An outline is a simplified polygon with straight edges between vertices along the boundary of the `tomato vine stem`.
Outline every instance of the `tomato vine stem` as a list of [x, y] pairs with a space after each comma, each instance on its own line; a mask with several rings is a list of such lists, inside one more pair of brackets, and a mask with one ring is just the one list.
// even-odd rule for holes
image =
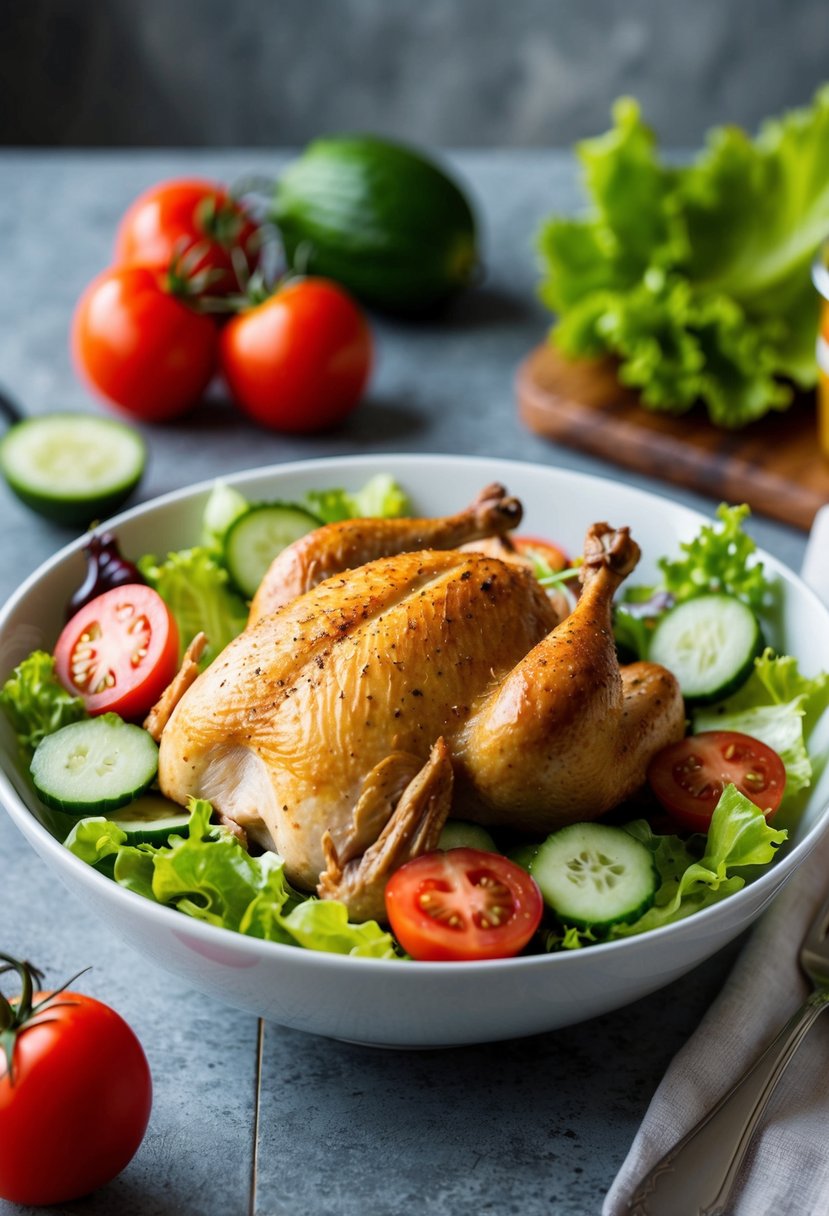
[[[31, 963], [0, 952], [0, 976], [13, 972], [17, 973], [21, 988], [19, 996], [10, 1000], [0, 991], [0, 1057], [5, 1056], [10, 1086], [14, 1084], [14, 1053], [18, 1036], [31, 1024], [38, 1013], [46, 1007], [57, 1008], [73, 1002], [54, 1003], [54, 998], [62, 993], [90, 968], [84, 968], [38, 1001], [34, 1003], [35, 987], [40, 988], [44, 981], [44, 973]], [[42, 1024], [46, 1019], [40, 1018], [37, 1024]]]

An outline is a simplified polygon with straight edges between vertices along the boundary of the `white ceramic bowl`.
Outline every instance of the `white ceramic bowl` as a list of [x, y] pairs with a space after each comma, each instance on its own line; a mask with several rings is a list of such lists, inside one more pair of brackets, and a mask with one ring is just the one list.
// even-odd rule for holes
[[[789, 847], [763, 875], [735, 895], [683, 921], [645, 935], [572, 952], [482, 963], [434, 964], [354, 959], [258, 941], [201, 923], [124, 890], [64, 850], [38, 820], [38, 803], [18, 765], [15, 746], [5, 721], [0, 724], [0, 798], [17, 826], [69, 889], [95, 908], [126, 941], [194, 986], [232, 1006], [304, 1031], [378, 1045], [420, 1047], [482, 1042], [534, 1034], [586, 1019], [631, 1002], [669, 983], [714, 953], [753, 921], [810, 850], [829, 821], [829, 769], [817, 780]], [[487, 481], [500, 480], [525, 503], [525, 532], [550, 536], [578, 554], [587, 524], [600, 519], [631, 526], [645, 556], [633, 580], [647, 582], [657, 559], [694, 534], [704, 518], [679, 505], [618, 483], [551, 468], [490, 459], [443, 456], [376, 456], [321, 460], [248, 472], [227, 479], [252, 499], [297, 497], [309, 489], [339, 485], [355, 489], [380, 470], [392, 473], [410, 493], [417, 512], [438, 515], [460, 509]], [[61, 551], [28, 579], [0, 614], [0, 679], [35, 646], [51, 648], [61, 625], [62, 605], [81, 578], [81, 539]], [[212, 483], [204, 483], [126, 512], [113, 521], [126, 555], [191, 546], [199, 536], [201, 513]], [[779, 575], [781, 592], [776, 644], [799, 657], [807, 674], [829, 668], [829, 612], [809, 589], [772, 557], [763, 556], [768, 568]], [[829, 750], [829, 721], [824, 720], [814, 740], [816, 749]]]

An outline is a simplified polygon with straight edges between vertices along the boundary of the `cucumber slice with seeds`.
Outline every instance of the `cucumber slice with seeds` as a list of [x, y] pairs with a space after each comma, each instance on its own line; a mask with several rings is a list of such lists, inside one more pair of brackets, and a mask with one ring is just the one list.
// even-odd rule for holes
[[131, 428], [117, 421], [92, 415], [67, 412], [50, 414], [28, 419], [13, 426], [0, 443], [0, 467], [10, 487], [20, 500], [37, 512], [61, 524], [83, 526], [107, 516], [120, 506], [138, 485], [146, 464], [146, 448], [139, 434]]
[[114, 714], [106, 714], [68, 725], [45, 737], [35, 750], [30, 770], [35, 787], [40, 797], [47, 805], [74, 815], [100, 815], [130, 803], [149, 787], [157, 773], [158, 747], [150, 735], [139, 726], [127, 723]]
[[634, 921], [653, 904], [658, 884], [658, 877], [650, 850], [622, 828], [597, 823], [578, 823], [561, 829], [547, 838], [531, 862], [530, 871], [548, 905], [564, 923], [581, 928], [607, 928], [617, 923]]
[[224, 549], [224, 560], [231, 577], [243, 594], [249, 598], [254, 595], [273, 559], [286, 547], [303, 536], [321, 526], [319, 519], [300, 506], [289, 503], [266, 503], [252, 506], [232, 523], [225, 536]]
[[763, 639], [759, 624], [753, 612], [741, 601], [726, 594], [713, 594], [694, 598], [674, 608], [656, 625], [648, 651], [648, 658], [668, 668], [677, 677], [684, 698], [697, 704], [711, 703], [725, 698], [742, 685], [751, 673], [756, 656], [762, 651]]

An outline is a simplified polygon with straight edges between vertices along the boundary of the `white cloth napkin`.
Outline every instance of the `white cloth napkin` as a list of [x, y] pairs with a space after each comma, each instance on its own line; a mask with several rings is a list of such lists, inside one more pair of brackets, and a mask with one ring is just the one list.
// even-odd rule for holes
[[[802, 863], [754, 930], [723, 989], [688, 1042], [674, 1058], [654, 1096], [628, 1154], [604, 1202], [602, 1216], [621, 1216], [628, 1211], [628, 1200], [643, 1176], [718, 1100], [752, 1064], [811, 990], [797, 963], [798, 946], [829, 887], [829, 834], [824, 835], [808, 858]], [[823, 1014], [808, 1034], [777, 1087], [743, 1163], [729, 1216], [825, 1216], [829, 1211], [829, 1014]], [[803, 568], [804, 577], [829, 603], [829, 508], [823, 508], [814, 525]], [[676, 1216], [687, 1216], [679, 1206]]]

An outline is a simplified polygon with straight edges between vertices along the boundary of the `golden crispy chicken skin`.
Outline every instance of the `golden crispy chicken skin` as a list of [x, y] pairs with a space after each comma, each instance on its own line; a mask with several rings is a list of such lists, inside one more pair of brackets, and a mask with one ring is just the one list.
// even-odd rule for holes
[[636, 564], [641, 553], [625, 527], [617, 531], [600, 522], [587, 532], [581, 576], [583, 589], [574, 610], [501, 679], [480, 708], [471, 715], [457, 754], [459, 775], [469, 792], [468, 815], [483, 824], [510, 824], [523, 831], [545, 833], [571, 822], [599, 817], [635, 792], [644, 782], [649, 759], [666, 744], [683, 738], [685, 722], [684, 703], [675, 676], [657, 664], [638, 662], [619, 668], [611, 622], [612, 599], [618, 586]]
[[492, 483], [483, 489], [469, 507], [455, 515], [441, 518], [351, 519], [321, 527], [288, 547], [274, 559], [251, 603], [249, 625], [332, 576], [354, 568], [375, 559], [418, 550], [459, 548], [466, 543], [502, 536], [519, 525], [523, 514], [521, 504], [498, 483]]
[[626, 531], [599, 524], [588, 533], [582, 595], [573, 613], [563, 621], [531, 573], [521, 565], [475, 552], [430, 549], [378, 558], [326, 580], [251, 624], [184, 693], [161, 737], [158, 778], [165, 794], [182, 803], [191, 795], [205, 797], [253, 838], [281, 853], [293, 883], [347, 903], [353, 916], [385, 919], [382, 893], [391, 870], [434, 845], [450, 808], [463, 817], [539, 833], [605, 812], [642, 783], [651, 754], [683, 734], [684, 706], [675, 679], [651, 663], [618, 668], [610, 621], [612, 593], [639, 557]]

